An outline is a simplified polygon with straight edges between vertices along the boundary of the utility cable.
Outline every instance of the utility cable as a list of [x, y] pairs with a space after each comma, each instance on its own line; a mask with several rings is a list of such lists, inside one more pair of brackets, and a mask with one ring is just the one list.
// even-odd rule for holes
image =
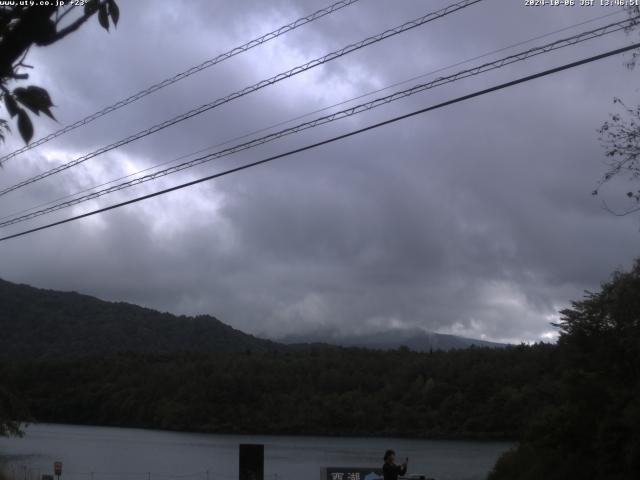
[[537, 73], [504, 83], [450, 100], [389, 119], [340, 135], [250, 163], [236, 167], [214, 174], [122, 202], [88, 212], [44, 225], [26, 230], [0, 238], [0, 242], [57, 226], [129, 205], [208, 181], [240, 171], [309, 150], [341, 140], [424, 113], [451, 105], [539, 78], [543, 77], [629, 51], [640, 47], [640, 42], [630, 45]]
[[48, 201], [0, 217], [0, 221], [32, 211], [94, 190], [149, 171], [211, 150], [256, 135], [310, 116], [315, 114], [320, 113], [401, 85], [433, 75], [467, 63], [493, 55], [544, 38], [593, 22], [616, 15], [627, 14], [623, 10], [595, 17], [585, 21], [527, 39], [477, 56], [406, 79], [330, 105], [297, 116], [226, 140], [177, 157], [113, 179]]
[[75, 166], [97, 156], [147, 136], [236, 99], [336, 59], [360, 49], [433, 21], [484, 0], [463, 0], [436, 11], [417, 18], [401, 25], [347, 46], [287, 71], [276, 75], [196, 108], [146, 129], [66, 163], [8, 187], [0, 190], [0, 196]]
[[540, 46], [487, 63], [444, 77], [378, 98], [301, 124], [206, 155], [194, 159], [177, 165], [100, 190], [26, 214], [6, 220], [0, 222], [0, 228], [29, 220], [50, 213], [98, 198], [108, 194], [145, 183], [201, 164], [264, 144], [289, 135], [355, 115], [433, 88], [498, 69], [514, 63], [526, 60], [532, 57], [570, 46], [622, 30], [628, 27], [636, 19], [632, 18], [559, 40]]
[[341, 0], [327, 7], [317, 11], [305, 17], [300, 18], [290, 23], [208, 60], [150, 86], [130, 96], [100, 110], [20, 148], [0, 158], [0, 165], [4, 164], [7, 160], [82, 126], [134, 102], [148, 95], [201, 71], [267, 42], [307, 24], [355, 3], [360, 0]]

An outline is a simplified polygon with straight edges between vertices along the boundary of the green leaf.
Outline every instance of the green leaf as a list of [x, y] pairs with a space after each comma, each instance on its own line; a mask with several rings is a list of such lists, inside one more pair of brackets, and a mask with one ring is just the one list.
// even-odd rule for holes
[[30, 110], [38, 115], [43, 112], [52, 118], [54, 118], [49, 109], [53, 106], [51, 99], [47, 91], [40, 87], [34, 86], [30, 86], [26, 88], [18, 87], [13, 92], [19, 102]]
[[16, 102], [12, 95], [6, 92], [5, 97], [5, 105], [8, 112], [11, 118], [12, 118], [16, 115], [18, 111], [18, 107]]
[[47, 91], [43, 88], [35, 86], [30, 86], [26, 88], [30, 94], [37, 98], [40, 105], [44, 108], [48, 108], [53, 106], [52, 100]]
[[13, 90], [13, 92], [18, 102], [25, 106], [30, 110], [38, 115], [39, 115], [39, 110], [31, 95], [28, 92], [26, 88], [20, 87]]
[[50, 110], [49, 108], [45, 108], [41, 110], [43, 111], [42, 112], [46, 114], [47, 116], [53, 120], [56, 120], [55, 116], [53, 114]]
[[32, 137], [34, 132], [32, 123], [27, 113], [24, 109], [20, 108], [17, 114], [17, 121], [18, 129], [24, 141], [28, 144]]
[[115, 1], [116, 0], [107, 0], [107, 2], [109, 9], [109, 13], [113, 22], [114, 26], [117, 26], [120, 14], [119, 8]]
[[89, 0], [85, 3], [84, 8], [84, 13], [87, 17], [88, 16], [92, 15], [98, 8], [98, 0]]
[[109, 29], [108, 12], [106, 3], [102, 3], [99, 7], [98, 14], [98, 19], [101, 26], [108, 31]]

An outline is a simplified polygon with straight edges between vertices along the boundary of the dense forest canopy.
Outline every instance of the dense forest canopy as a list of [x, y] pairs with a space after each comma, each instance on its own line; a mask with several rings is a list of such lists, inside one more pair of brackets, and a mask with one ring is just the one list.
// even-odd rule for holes
[[341, 348], [292, 352], [195, 354], [153, 356], [130, 354], [115, 357], [26, 362], [7, 361], [0, 363], [0, 377], [26, 401], [33, 418], [43, 421], [215, 432], [350, 435], [382, 435], [461, 438], [517, 438], [523, 419], [543, 406], [544, 399], [538, 392], [554, 390], [555, 347], [547, 345], [501, 349], [475, 348], [448, 352], [418, 353], [403, 349], [388, 352]]

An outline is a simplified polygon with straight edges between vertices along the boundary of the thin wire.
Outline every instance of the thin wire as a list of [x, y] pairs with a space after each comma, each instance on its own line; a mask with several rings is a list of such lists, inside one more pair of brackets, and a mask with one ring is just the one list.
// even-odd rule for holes
[[514, 48], [544, 38], [609, 17], [624, 14], [624, 10], [603, 15], [544, 34], [480, 55], [404, 80], [386, 86], [360, 95], [274, 124], [203, 148], [131, 173], [57, 198], [40, 204], [5, 215], [0, 217], [0, 221], [49, 205], [57, 203], [61, 201], [108, 185], [149, 171], [216, 148], [256, 135], [307, 117], [372, 95], [413, 81], [427, 77], [446, 70]]
[[138, 92], [105, 108], [22, 147], [0, 158], [0, 165], [4, 164], [7, 160], [82, 126], [138, 100], [146, 96], [192, 75], [276, 38], [300, 27], [355, 3], [360, 0], [342, 0], [297, 20], [239, 46], [177, 74], [171, 77], [154, 84], [145, 89]]
[[521, 52], [444, 77], [378, 98], [289, 128], [197, 158], [172, 167], [125, 182], [30, 213], [0, 222], [0, 228], [23, 222], [50, 213], [98, 198], [108, 194], [148, 182], [220, 158], [264, 144], [289, 135], [355, 115], [436, 87], [507, 66], [536, 56], [620, 31], [628, 27], [637, 18], [632, 18], [578, 34]]
[[159, 191], [68, 218], [6, 236], [0, 238], [0, 242], [15, 238], [95, 215], [101, 213], [139, 202], [208, 181], [282, 158], [306, 151], [341, 140], [418, 115], [513, 86], [592, 62], [635, 49], [640, 47], [640, 42], [630, 45], [537, 73], [504, 83], [450, 100], [389, 119], [356, 130], [266, 158], [168, 188]]
[[264, 80], [182, 114], [104, 147], [66, 163], [6, 188], [0, 190], [0, 196], [75, 166], [99, 155], [142, 138], [236, 99], [271, 85], [368, 46], [443, 17], [485, 0], [464, 0], [410, 21], [401, 25], [342, 48], [326, 55]]

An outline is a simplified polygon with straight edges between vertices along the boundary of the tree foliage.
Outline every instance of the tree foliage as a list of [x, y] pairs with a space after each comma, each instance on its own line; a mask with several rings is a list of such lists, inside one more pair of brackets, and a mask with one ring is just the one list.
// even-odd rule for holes
[[557, 395], [525, 425], [520, 447], [501, 458], [490, 480], [524, 480], [544, 478], [551, 480], [630, 479], [640, 477], [640, 261], [636, 261], [629, 272], [617, 271], [598, 293], [588, 292], [583, 300], [573, 303], [571, 308], [564, 310], [559, 325], [561, 334], [558, 346], [559, 374]]
[[[14, 120], [21, 137], [27, 143], [33, 138], [34, 128], [28, 112], [38, 115], [42, 113], [55, 120], [51, 109], [54, 105], [47, 91], [42, 87], [31, 85], [13, 87], [17, 83], [23, 84], [30, 76], [24, 71], [32, 67], [24, 62], [31, 46], [44, 47], [55, 43], [77, 30], [91, 17], [97, 14], [100, 25], [108, 31], [111, 22], [115, 27], [121, 14], [115, 0], [88, 0], [82, 8], [74, 6], [75, 2], [67, 2], [67, 6], [58, 6], [52, 1], [44, 5], [29, 5], [30, 2], [8, 2], [0, 7], [0, 99], [10, 119]], [[8, 118], [0, 118], [0, 140], [4, 140], [6, 131], [10, 130]]]
[[[599, 128], [600, 140], [605, 150], [607, 170], [599, 181], [592, 194], [599, 195], [601, 189], [612, 180], [618, 178], [626, 178], [632, 181], [640, 180], [640, 105], [633, 107], [628, 107], [620, 98], [614, 98], [613, 102], [615, 107], [620, 107], [621, 111], [610, 114], [609, 119]], [[624, 193], [629, 205], [623, 208], [612, 208], [603, 200], [603, 205], [609, 212], [619, 216], [623, 216], [640, 211], [640, 188], [633, 187]], [[625, 7], [632, 22], [626, 30], [630, 33], [635, 32], [640, 24], [640, 6], [631, 5]], [[625, 65], [630, 69], [634, 69], [640, 56], [640, 51], [633, 51], [630, 59]]]
[[[598, 187], [593, 192], [594, 196], [598, 194], [601, 187], [614, 178], [623, 176], [635, 181], [640, 180], [640, 105], [633, 107], [629, 107], [623, 103], [621, 99], [615, 97], [614, 103], [622, 108], [622, 113], [611, 114], [609, 119], [602, 126], [599, 130], [601, 143], [605, 149], [605, 153], [607, 160], [608, 169], [599, 183]], [[625, 193], [631, 204], [623, 210], [613, 210], [605, 204], [608, 210], [618, 215], [626, 215], [640, 210], [640, 188], [636, 189], [628, 189]]]
[[28, 418], [28, 414], [24, 402], [21, 401], [13, 394], [0, 385], [0, 436], [18, 436], [22, 434], [21, 427], [22, 421], [26, 421]]
[[542, 407], [544, 399], [538, 391], [553, 393], [554, 345], [536, 345], [500, 349], [474, 348], [446, 352], [418, 353], [405, 349], [378, 351], [352, 348], [312, 349], [293, 351], [159, 355], [123, 354], [111, 357], [57, 360], [49, 358], [36, 361], [5, 360], [0, 362], [0, 377], [26, 402], [33, 417], [39, 421], [228, 433], [400, 436], [442, 438], [518, 438], [523, 420]]

